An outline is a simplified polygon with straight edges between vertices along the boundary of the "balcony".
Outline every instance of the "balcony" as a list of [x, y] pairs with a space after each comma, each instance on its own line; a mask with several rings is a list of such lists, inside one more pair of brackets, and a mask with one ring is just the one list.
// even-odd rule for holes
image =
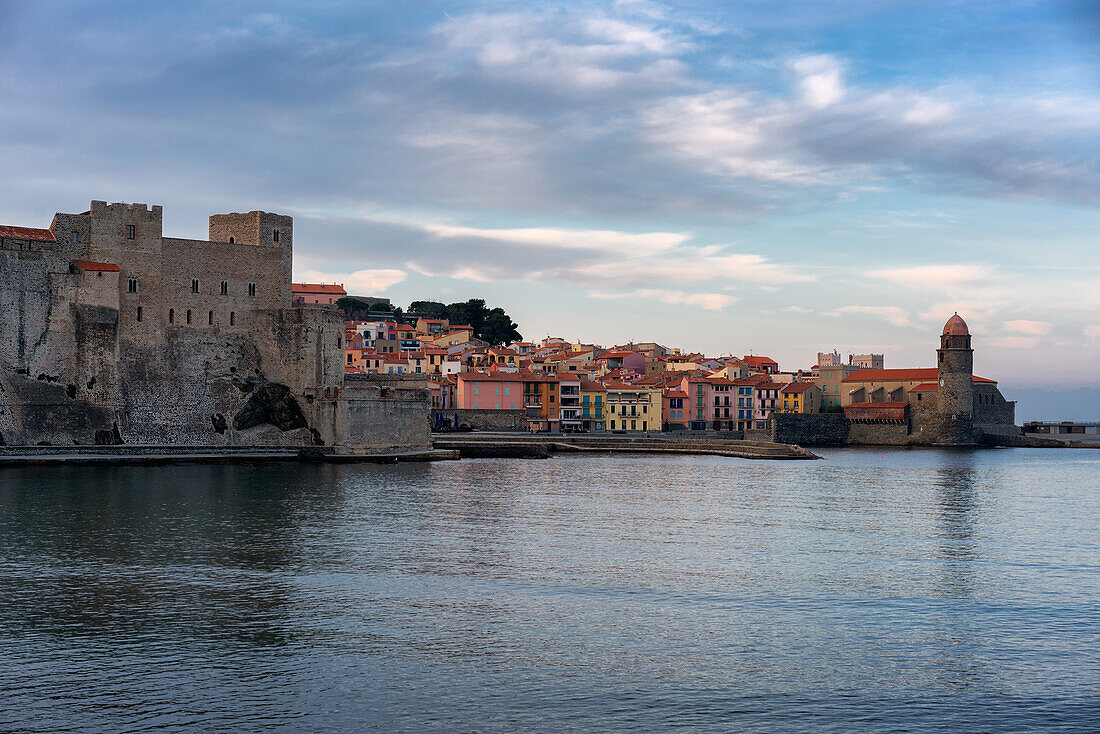
[[541, 400], [535, 399], [525, 398], [525, 408], [541, 408], [542, 404]]

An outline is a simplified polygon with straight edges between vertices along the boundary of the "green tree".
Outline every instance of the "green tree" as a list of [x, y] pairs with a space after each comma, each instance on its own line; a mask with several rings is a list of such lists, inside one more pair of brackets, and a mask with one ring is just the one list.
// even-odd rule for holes
[[443, 302], [427, 301], [413, 301], [409, 306], [408, 313], [415, 316], [430, 319], [441, 319], [448, 318], [448, 308]]
[[505, 312], [502, 308], [497, 307], [489, 311], [484, 320], [479, 337], [493, 345], [502, 345], [521, 340], [521, 334], [517, 331], [518, 327]]

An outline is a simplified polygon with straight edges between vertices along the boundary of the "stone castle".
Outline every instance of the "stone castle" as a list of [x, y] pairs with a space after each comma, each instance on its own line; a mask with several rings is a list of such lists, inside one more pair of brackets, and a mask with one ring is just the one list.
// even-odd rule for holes
[[329, 310], [291, 307], [293, 218], [261, 211], [211, 215], [208, 241], [164, 237], [161, 206], [93, 201], [89, 210], [80, 214], [57, 213], [48, 229], [0, 226], [0, 434], [3, 443], [65, 445], [121, 443], [195, 445], [322, 445], [349, 452], [428, 445], [427, 394], [420, 390], [373, 384], [345, 384], [343, 315]]

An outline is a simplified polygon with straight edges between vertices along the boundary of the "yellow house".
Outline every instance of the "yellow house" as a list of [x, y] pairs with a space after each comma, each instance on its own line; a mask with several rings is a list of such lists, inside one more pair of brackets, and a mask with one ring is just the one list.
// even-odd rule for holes
[[606, 390], [607, 418], [608, 430], [635, 432], [662, 430], [662, 389], [649, 385], [634, 385], [626, 383], [609, 382], [603, 384]]
[[582, 380], [580, 385], [581, 413], [582, 426], [585, 430], [596, 431], [604, 431], [607, 427], [607, 391], [601, 383]]
[[820, 413], [821, 401], [821, 389], [813, 383], [805, 382], [791, 382], [780, 390], [781, 403], [778, 408], [778, 412], [787, 413]]

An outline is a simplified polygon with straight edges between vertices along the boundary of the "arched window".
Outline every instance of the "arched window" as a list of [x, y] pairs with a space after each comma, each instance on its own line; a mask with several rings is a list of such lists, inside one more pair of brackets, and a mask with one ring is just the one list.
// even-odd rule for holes
[[228, 295], [228, 281], [221, 281], [221, 295]]
[[138, 322], [141, 322], [143, 317], [143, 308], [140, 306], [138, 306], [136, 312], [136, 318]]
[[230, 244], [234, 244], [235, 242], [235, 240], [233, 236], [230, 236], [229, 241]]
[[192, 279], [191, 286], [191, 293], [199, 293], [199, 279]]

